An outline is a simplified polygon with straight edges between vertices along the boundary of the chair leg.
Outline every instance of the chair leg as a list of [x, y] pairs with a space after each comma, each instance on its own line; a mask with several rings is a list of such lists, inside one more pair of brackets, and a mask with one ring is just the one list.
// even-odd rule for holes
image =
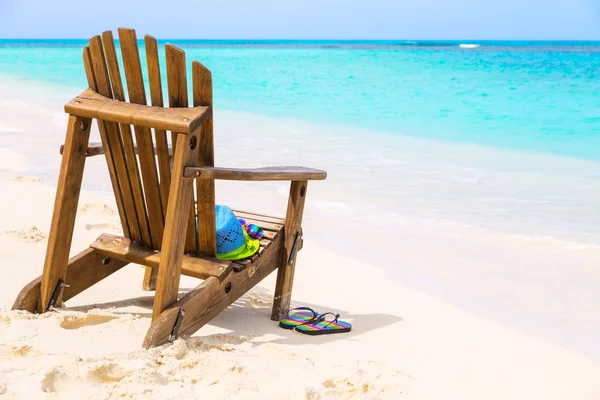
[[[69, 286], [65, 286], [62, 293], [62, 301], [66, 301], [92, 286], [128, 264], [128, 262], [110, 258], [100, 255], [94, 249], [88, 248], [69, 259], [65, 281]], [[23, 288], [17, 297], [12, 307], [13, 310], [25, 310], [31, 312], [35, 312], [39, 309], [42, 275], [32, 281]]]
[[296, 259], [296, 254], [299, 248], [301, 239], [301, 226], [306, 195], [307, 181], [293, 181], [291, 184], [290, 193], [284, 226], [284, 249], [282, 249], [277, 275], [276, 285], [271, 319], [277, 321], [281, 319], [282, 314], [286, 312], [290, 307], [293, 282]]
[[[40, 301], [37, 308], [39, 313], [47, 311], [51, 299], [61, 280], [65, 279], [67, 271], [68, 262], [74, 227], [75, 220], [88, 144], [91, 125], [91, 119], [69, 116], [65, 145], [62, 158], [55, 202], [40, 289]], [[60, 294], [55, 304], [59, 305], [61, 301]]]
[[153, 308], [153, 321], [170, 305], [177, 300], [185, 243], [190, 206], [193, 196], [193, 179], [183, 177], [183, 173], [186, 166], [195, 165], [198, 149], [197, 131], [189, 135], [179, 134], [177, 139], [173, 163], [172, 178], [170, 188], [161, 252], [155, 298]]

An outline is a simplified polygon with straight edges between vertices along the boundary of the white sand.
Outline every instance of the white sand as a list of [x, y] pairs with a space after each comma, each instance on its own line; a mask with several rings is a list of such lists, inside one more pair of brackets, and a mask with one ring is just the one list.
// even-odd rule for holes
[[[0, 191], [11, 195], [1, 197], [0, 218], [0, 393], [5, 398], [156, 398], [315, 399], [399, 399], [597, 399], [600, 395], [600, 367], [550, 344], [519, 333], [387, 280], [380, 269], [334, 254], [308, 238], [299, 256], [293, 304], [340, 312], [344, 319], [354, 324], [353, 333], [338, 336], [310, 337], [283, 330], [269, 319], [274, 275], [188, 340], [178, 340], [174, 344], [147, 351], [140, 346], [150, 322], [151, 294], [140, 290], [143, 269], [131, 265], [65, 304], [68, 308], [39, 316], [8, 310], [19, 289], [41, 272], [55, 188], [29, 178], [0, 180]], [[73, 252], [81, 250], [103, 231], [118, 232], [118, 218], [111, 198], [84, 192], [80, 202]], [[181, 286], [183, 291], [198, 283], [186, 277]]]
[[[16, 295], [25, 284], [41, 274], [55, 192], [55, 187], [30, 172], [31, 160], [22, 155], [25, 140], [21, 134], [3, 138], [4, 147], [0, 149], [0, 332], [0, 398], [41, 399], [169, 398], [238, 399], [600, 399], [600, 367], [559, 347], [466, 312], [410, 288], [390, 282], [379, 264], [369, 265], [335, 253], [310, 237], [328, 233], [328, 228], [315, 222], [318, 209], [346, 207], [343, 203], [320, 204], [327, 182], [310, 188], [305, 218], [307, 223], [304, 249], [299, 253], [293, 300], [295, 306], [310, 306], [321, 312], [336, 311], [355, 326], [350, 334], [310, 337], [281, 329], [269, 319], [275, 276], [271, 276], [189, 339], [147, 351], [140, 346], [150, 323], [152, 293], [141, 291], [142, 269], [132, 264], [66, 303], [66, 308], [40, 316], [9, 310]], [[72, 253], [78, 253], [103, 232], [120, 233], [114, 202], [111, 197], [86, 190], [81, 196]], [[64, 133], [38, 121], [20, 125], [25, 133], [41, 125], [50, 132], [30, 150], [48, 155], [44, 168], [58, 169], [57, 147]], [[235, 198], [227, 185], [220, 193], [225, 203], [249, 202], [253, 205], [267, 200], [285, 205], [286, 185], [258, 186], [275, 194], [254, 195], [242, 185], [244, 196]], [[94, 178], [104, 172], [100, 156], [87, 165], [84, 189], [105, 188], [106, 182]], [[15, 114], [4, 109], [0, 115], [6, 129], [15, 125]], [[182, 293], [199, 282], [186, 277], [181, 282]], [[442, 259], [443, 254], [430, 255]]]

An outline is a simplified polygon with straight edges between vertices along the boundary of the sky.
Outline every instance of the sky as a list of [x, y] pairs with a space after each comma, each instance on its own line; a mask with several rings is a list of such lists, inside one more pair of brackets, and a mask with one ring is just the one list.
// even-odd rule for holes
[[118, 0], [0, 0], [0, 38], [88, 38], [105, 30], [123, 26], [137, 29], [140, 34], [149, 33], [161, 39], [189, 38], [196, 39], [424, 39], [535, 40], [600, 40], [600, 0], [344, 0]]

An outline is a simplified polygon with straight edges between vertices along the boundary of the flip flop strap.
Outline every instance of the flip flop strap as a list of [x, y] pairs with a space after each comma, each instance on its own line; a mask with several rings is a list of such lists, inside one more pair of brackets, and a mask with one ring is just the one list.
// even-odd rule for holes
[[338, 319], [340, 316], [340, 314], [335, 314], [331, 312], [327, 312], [322, 314], [317, 317], [296, 326], [294, 329], [298, 326], [307, 325], [313, 325], [315, 326], [321, 322], [326, 321], [325, 317], [325, 316], [330, 315], [335, 316], [334, 320], [330, 321], [327, 321], [329, 323], [323, 327], [327, 327], [329, 326], [333, 323], [337, 323]]
[[313, 314], [313, 318], [310, 319], [310, 322], [319, 316], [318, 313], [311, 308], [307, 307], [295, 307], [297, 308], [293, 308], [286, 311], [286, 318], [289, 318], [290, 316], [290, 312], [295, 311], [309, 311]]

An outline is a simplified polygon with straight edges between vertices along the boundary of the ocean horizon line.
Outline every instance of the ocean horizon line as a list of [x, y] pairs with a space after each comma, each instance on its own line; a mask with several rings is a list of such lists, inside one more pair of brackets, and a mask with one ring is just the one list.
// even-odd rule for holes
[[[361, 43], [409, 45], [434, 45], [475, 44], [498, 45], [504, 46], [508, 45], [541, 44], [580, 45], [596, 45], [600, 44], [600, 39], [596, 40], [574, 40], [552, 39], [544, 40], [530, 39], [422, 39], [246, 39], [242, 38], [226, 39], [186, 38], [164, 38], [156, 40], [160, 43], [165, 43], [170, 41], [185, 42], [216, 43], [240, 43], [244, 44], [251, 43], [308, 43]], [[87, 42], [90, 38], [4, 38], [0, 37], [0, 42], [12, 43], [24, 41], [29, 42]], [[138, 39], [138, 42], [143, 42], [143, 39]], [[118, 37], [114, 41], [119, 42]]]

